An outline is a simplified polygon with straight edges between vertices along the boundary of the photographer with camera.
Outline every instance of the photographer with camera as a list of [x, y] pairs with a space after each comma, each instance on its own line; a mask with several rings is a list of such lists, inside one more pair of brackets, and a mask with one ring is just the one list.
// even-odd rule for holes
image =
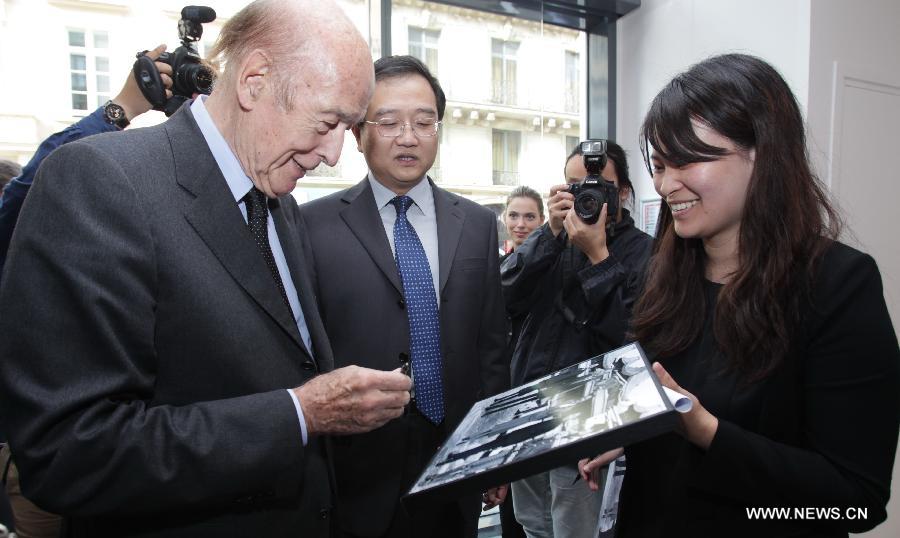
[[171, 53], [166, 52], [166, 45], [162, 44], [153, 49], [140, 52], [119, 94], [89, 115], [43, 141], [28, 164], [18, 172], [14, 178], [4, 178], [0, 187], [0, 275], [4, 266], [12, 234], [21, 209], [39, 166], [50, 153], [60, 146], [92, 135], [125, 129], [137, 117], [152, 109], [165, 112], [170, 117], [183, 103], [199, 94], [210, 94], [216, 76], [215, 71], [201, 59], [194, 44], [202, 35], [202, 23], [214, 21], [215, 11], [205, 6], [187, 6], [182, 11], [182, 18], [179, 22], [179, 37], [182, 45]]
[[[579, 144], [567, 158], [564, 170], [567, 184], [552, 186], [549, 202], [549, 222], [532, 234], [501, 265], [501, 279], [509, 316], [526, 315], [511, 363], [512, 385], [519, 385], [622, 345], [628, 325], [628, 313], [635, 297], [639, 276], [649, 259], [652, 238], [636, 228], [628, 211], [621, 206], [633, 195], [624, 149], [612, 141], [588, 140]], [[602, 494], [591, 490], [587, 480], [580, 480], [577, 464], [569, 465], [513, 482], [513, 503], [517, 519], [530, 537], [580, 538], [598, 535]]]
[[182, 18], [179, 24], [179, 35], [182, 45], [171, 53], [166, 52], [166, 44], [161, 44], [154, 49], [140, 52], [119, 94], [89, 115], [43, 141], [28, 164], [7, 184], [4, 180], [0, 202], [0, 275], [6, 260], [7, 252], [19, 213], [41, 163], [54, 150], [64, 144], [96, 134], [124, 129], [137, 117], [151, 110], [163, 111], [168, 116], [175, 112], [184, 102], [198, 94], [210, 94], [216, 73], [202, 61], [193, 44], [202, 36], [202, 23], [214, 21], [215, 13], [211, 8], [200, 6], [187, 6], [182, 11]]
[[[50, 136], [41, 143], [31, 160], [22, 169], [21, 174], [11, 180], [3, 190], [0, 199], [0, 275], [5, 264], [10, 241], [23, 203], [31, 187], [39, 166], [48, 155], [61, 145], [96, 134], [125, 129], [134, 118], [152, 109], [151, 104], [143, 95], [134, 76], [129, 73], [119, 94], [104, 105], [99, 107], [92, 113], [61, 131]], [[172, 73], [171, 66], [162, 62], [155, 62], [163, 94], [168, 98], [172, 97]], [[166, 45], [162, 44], [146, 54], [147, 59], [153, 61], [165, 52]]]
[[[210, 95], [216, 78], [216, 73], [199, 55], [195, 43], [201, 39], [203, 32], [203, 24], [216, 20], [216, 13], [212, 8], [204, 6], [187, 6], [182, 9], [178, 27], [181, 45], [171, 53], [161, 52], [154, 56], [145, 51], [138, 53], [133, 68], [134, 77], [141, 91], [154, 110], [163, 111], [166, 116], [171, 116], [187, 101], [199, 94]], [[168, 66], [165, 71], [161, 71], [160, 64]], [[163, 73], [167, 74], [168, 80], [162, 78]]]

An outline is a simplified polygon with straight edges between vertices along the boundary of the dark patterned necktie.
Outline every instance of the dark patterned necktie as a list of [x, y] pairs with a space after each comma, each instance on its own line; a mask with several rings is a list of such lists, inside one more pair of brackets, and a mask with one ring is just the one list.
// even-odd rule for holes
[[398, 196], [391, 200], [396, 209], [397, 217], [393, 229], [394, 236], [395, 256], [403, 286], [410, 328], [411, 360], [412, 365], [416, 405], [424, 416], [437, 425], [444, 419], [444, 410], [439, 315], [434, 285], [426, 254], [420, 240], [407, 218], [407, 211], [413, 201], [409, 196]]
[[253, 186], [243, 199], [246, 205], [248, 226], [255, 241], [276, 283], [284, 302], [293, 315], [280, 274], [277, 267], [269, 241], [267, 225], [268, 211], [266, 195]]

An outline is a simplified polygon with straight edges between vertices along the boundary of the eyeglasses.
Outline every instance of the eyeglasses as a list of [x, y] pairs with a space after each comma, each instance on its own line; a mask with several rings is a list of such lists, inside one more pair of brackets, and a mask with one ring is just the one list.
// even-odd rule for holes
[[402, 122], [392, 119], [383, 119], [378, 121], [365, 121], [362, 123], [374, 125], [377, 132], [381, 137], [395, 138], [401, 136], [404, 132], [407, 125], [409, 125], [414, 135], [420, 138], [436, 137], [441, 121], [428, 121]]

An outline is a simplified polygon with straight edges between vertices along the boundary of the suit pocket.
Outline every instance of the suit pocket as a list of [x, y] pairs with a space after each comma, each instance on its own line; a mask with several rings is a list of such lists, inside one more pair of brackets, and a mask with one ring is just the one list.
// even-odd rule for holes
[[466, 259], [460, 259], [456, 261], [454, 265], [461, 271], [482, 271], [486, 270], [487, 262], [484, 258], [468, 258]]

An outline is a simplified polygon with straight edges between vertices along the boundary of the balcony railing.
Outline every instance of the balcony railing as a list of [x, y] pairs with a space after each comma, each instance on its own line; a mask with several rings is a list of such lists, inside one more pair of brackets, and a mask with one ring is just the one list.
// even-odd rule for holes
[[571, 113], [578, 113], [580, 106], [580, 96], [577, 91], [567, 90], [565, 93], [565, 111]]
[[331, 167], [324, 163], [320, 163], [317, 167], [313, 169], [308, 171], [307, 175], [311, 177], [341, 177], [341, 165], [339, 164], [334, 167]]
[[511, 171], [493, 170], [493, 184], [498, 185], [517, 186], [519, 183], [519, 173], [516, 171]]
[[514, 83], [498, 81], [493, 81], [492, 86], [491, 101], [495, 103], [513, 106], [517, 104], [517, 100], [516, 87]]

